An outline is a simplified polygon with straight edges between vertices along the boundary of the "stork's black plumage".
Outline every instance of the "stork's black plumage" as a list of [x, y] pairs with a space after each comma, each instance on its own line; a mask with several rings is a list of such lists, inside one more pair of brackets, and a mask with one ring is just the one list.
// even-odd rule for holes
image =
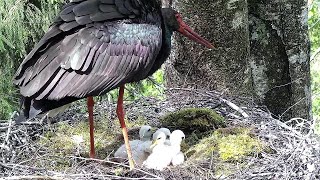
[[[163, 62], [169, 53], [167, 49], [168, 45], [161, 46], [171, 42], [164, 42], [162, 33], [163, 24], [160, 9], [161, 5], [158, 1], [148, 0], [91, 0], [87, 1], [79, 0], [70, 3], [64, 6], [58, 17], [45, 35], [35, 47], [28, 55], [18, 69], [14, 78], [14, 83], [20, 87], [20, 93], [25, 97], [24, 106], [24, 117], [31, 118], [38, 114], [74, 101], [81, 98], [103, 94], [121, 85], [129, 82], [138, 81], [145, 78], [153, 71], [157, 68], [152, 68], [155, 61], [159, 61]], [[157, 57], [159, 51], [166, 52], [166, 56]]]
[[18, 123], [29, 118], [33, 118], [38, 114], [54, 109], [82, 98], [88, 97], [88, 107], [90, 123], [91, 151], [90, 157], [94, 157], [93, 132], [93, 118], [92, 114], [93, 102], [92, 96], [100, 95], [120, 86], [117, 111], [127, 146], [130, 167], [133, 167], [133, 162], [129, 155], [130, 151], [124, 119], [124, 114], [122, 105], [124, 84], [141, 80], [154, 73], [170, 54], [171, 44], [171, 38], [173, 31], [177, 31], [193, 40], [210, 48], [214, 47], [191, 30], [182, 20], [180, 15], [171, 8], [162, 8], [159, 0], [72, 0], [69, 4], [65, 5], [59, 15], [40, 41], [26, 57], [15, 74], [14, 83], [18, 86], [23, 97], [23, 111], [17, 119]]

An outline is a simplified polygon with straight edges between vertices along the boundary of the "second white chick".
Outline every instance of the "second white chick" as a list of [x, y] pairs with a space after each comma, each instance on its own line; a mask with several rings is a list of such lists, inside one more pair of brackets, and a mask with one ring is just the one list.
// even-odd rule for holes
[[171, 131], [167, 128], [161, 128], [156, 131], [161, 131], [165, 133], [166, 137], [165, 143], [163, 144], [170, 145], [170, 139]]
[[160, 171], [167, 167], [170, 163], [172, 158], [170, 151], [170, 146], [164, 144], [166, 139], [166, 137], [165, 133], [161, 131], [157, 131], [157, 132], [153, 134], [153, 142], [150, 148], [152, 149], [152, 152], [148, 158], [143, 162], [143, 166], [147, 167], [145, 168], [160, 170]]
[[166, 145], [165, 143], [166, 137], [165, 133], [161, 131], [157, 131], [153, 136], [153, 142], [150, 148], [152, 152], [145, 162], [143, 162], [143, 166], [144, 166], [150, 169], [154, 169], [162, 171], [165, 168], [172, 162], [175, 166], [184, 162], [184, 156], [182, 152], [180, 151], [181, 147], [180, 146], [182, 141], [185, 137], [184, 133], [180, 130], [176, 130], [171, 133], [170, 138], [170, 145]]
[[[151, 143], [150, 139], [152, 134], [151, 127], [152, 126], [149, 126], [145, 125], [141, 127], [139, 132], [140, 140], [133, 140], [129, 142], [131, 148], [132, 154], [134, 160], [137, 165], [141, 165], [147, 158], [149, 155], [149, 153], [145, 150], [148, 149], [150, 147]], [[115, 157], [126, 159], [128, 158], [126, 148], [124, 143], [115, 153], [114, 156]]]
[[172, 158], [171, 163], [175, 166], [183, 163], [184, 161], [184, 155], [181, 151], [181, 143], [185, 138], [185, 134], [180, 130], [177, 130], [173, 131], [170, 137], [171, 148], [172, 154]]

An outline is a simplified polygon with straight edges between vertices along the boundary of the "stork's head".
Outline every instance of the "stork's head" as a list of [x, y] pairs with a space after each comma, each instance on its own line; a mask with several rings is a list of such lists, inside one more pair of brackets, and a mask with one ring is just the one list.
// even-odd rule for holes
[[171, 8], [162, 8], [161, 10], [163, 19], [166, 26], [171, 31], [176, 31], [187, 37], [192, 40], [197, 42], [209, 48], [214, 48], [214, 46], [209, 42], [203, 38], [198, 34], [191, 29], [185, 22], [183, 22], [181, 15], [176, 11]]

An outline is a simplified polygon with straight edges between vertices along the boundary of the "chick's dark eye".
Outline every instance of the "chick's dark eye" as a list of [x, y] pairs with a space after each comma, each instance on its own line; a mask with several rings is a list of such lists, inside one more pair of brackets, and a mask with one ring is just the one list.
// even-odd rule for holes
[[148, 132], [152, 131], [150, 130], [152, 129], [148, 129]]
[[161, 139], [159, 136], [158, 140]]
[[170, 138], [169, 134], [168, 136], [167, 134], [167, 138]]

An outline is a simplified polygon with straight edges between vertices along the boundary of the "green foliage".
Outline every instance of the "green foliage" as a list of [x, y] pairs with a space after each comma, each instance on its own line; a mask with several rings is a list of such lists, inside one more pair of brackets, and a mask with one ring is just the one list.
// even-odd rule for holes
[[[164, 97], [164, 86], [163, 88], [164, 78], [163, 71], [164, 70], [160, 69], [157, 71], [150, 77], [149, 78], [139, 82], [128, 84], [126, 84], [125, 89], [126, 87], [125, 96], [125, 100], [130, 101], [132, 101], [138, 99], [142, 97], [155, 97], [159, 99], [163, 99]], [[118, 89], [111, 91], [106, 95], [112, 98], [113, 100], [117, 100], [118, 94]]]
[[[313, 0], [311, 6], [309, 7], [311, 7], [309, 11], [309, 21], [308, 19], [309, 27], [309, 32], [311, 43], [311, 49], [314, 58], [312, 59], [311, 66], [312, 88], [313, 98], [312, 102], [313, 106], [313, 111], [314, 119], [316, 119], [320, 120], [320, 58], [319, 54], [320, 50], [320, 0]], [[318, 121], [316, 127], [316, 132], [320, 132], [320, 126]], [[319, 55], [314, 56], [316, 54], [318, 54]]]
[[309, 17], [308, 21], [309, 27], [309, 31], [311, 43], [311, 48], [312, 52], [313, 52], [320, 47], [320, 13], [319, 15], [320, 9], [320, 1], [318, 0], [314, 0], [309, 11]]
[[320, 61], [318, 60], [314, 62], [312, 62], [311, 71], [312, 81], [313, 103], [313, 110], [314, 116], [319, 118], [320, 116]]
[[0, 59], [0, 93], [1, 97], [0, 102], [0, 119], [8, 118], [11, 112], [17, 109], [19, 102], [17, 91], [11, 81], [14, 73], [18, 66], [26, 55], [40, 38], [48, 28], [52, 19], [54, 18], [58, 11], [60, 4], [64, 0], [37, 0], [33, 1], [23, 0], [15, 1], [17, 0], [0, 0]]

